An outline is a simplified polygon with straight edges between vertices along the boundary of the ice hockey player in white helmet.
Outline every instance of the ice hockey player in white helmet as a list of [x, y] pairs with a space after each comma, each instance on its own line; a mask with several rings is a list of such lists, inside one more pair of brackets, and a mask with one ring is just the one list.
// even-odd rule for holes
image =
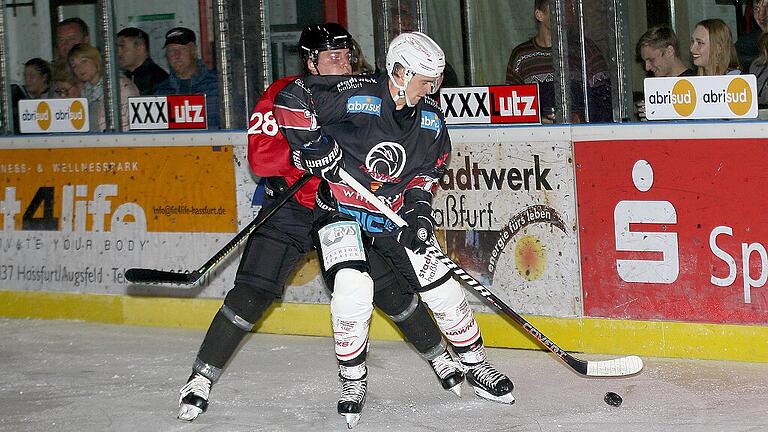
[[[367, 395], [369, 370], [366, 365], [369, 325], [373, 308], [371, 302], [374, 286], [370, 277], [371, 257], [377, 251], [392, 264], [432, 312], [438, 326], [450, 344], [476, 395], [494, 401], [510, 404], [514, 402], [512, 381], [488, 362], [480, 330], [462, 288], [436, 254], [427, 250], [427, 243], [435, 245], [432, 197], [446, 168], [451, 149], [451, 143], [443, 114], [436, 102], [427, 96], [439, 89], [445, 64], [444, 53], [434, 41], [421, 32], [403, 33], [393, 40], [388, 50], [386, 70], [376, 75], [353, 77], [307, 77], [288, 85], [275, 99], [274, 115], [292, 150], [292, 160], [296, 166], [327, 180], [332, 203], [316, 208], [316, 245], [326, 283], [332, 292], [330, 309], [342, 394], [337, 407], [351, 428], [359, 421]], [[365, 186], [405, 220], [408, 226], [401, 229], [340, 178], [341, 168]], [[457, 362], [446, 350], [431, 363], [442, 380], [441, 370], [453, 371]]]
[[[412, 101], [406, 91], [408, 85], [415, 75], [419, 74], [429, 78], [435, 78], [431, 83], [430, 95], [437, 92], [441, 84], [445, 65], [445, 56], [443, 50], [430, 38], [421, 32], [411, 32], [402, 34], [393, 39], [388, 49], [386, 60], [386, 69], [392, 84], [396, 87], [398, 91], [395, 97], [395, 103], [400, 99], [404, 99], [409, 107], [413, 107], [418, 101]], [[402, 67], [404, 71], [401, 84], [396, 77], [398, 66]]]

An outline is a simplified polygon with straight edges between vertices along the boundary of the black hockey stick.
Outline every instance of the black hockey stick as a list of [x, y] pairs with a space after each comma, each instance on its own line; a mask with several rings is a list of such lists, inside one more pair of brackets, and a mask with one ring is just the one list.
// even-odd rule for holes
[[[508, 306], [488, 289], [470, 275], [433, 245], [428, 245], [427, 250], [434, 255], [458, 277], [469, 286], [482, 295], [484, 299], [511, 318], [523, 329], [575, 371], [582, 375], [594, 377], [613, 377], [633, 375], [641, 371], [643, 367], [642, 358], [635, 356], [628, 356], [615, 359], [599, 361], [587, 361], [581, 360], [566, 352], [520, 315]], [[341, 178], [376, 208], [400, 227], [407, 226], [405, 221], [378, 198], [359, 183], [348, 173], [342, 169], [340, 173]]]
[[262, 212], [202, 266], [196, 270], [189, 272], [178, 272], [141, 268], [130, 268], [125, 273], [125, 278], [129, 281], [135, 283], [166, 283], [188, 285], [194, 284], [223, 260], [253, 233], [257, 229], [279, 210], [313, 175], [307, 173], [300, 178], [279, 196], [277, 200], [264, 212]]

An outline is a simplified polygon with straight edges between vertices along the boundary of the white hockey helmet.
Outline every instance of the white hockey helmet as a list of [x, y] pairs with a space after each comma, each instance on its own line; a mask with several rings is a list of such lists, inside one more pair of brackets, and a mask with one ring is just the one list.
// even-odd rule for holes
[[393, 39], [389, 46], [386, 58], [386, 68], [389, 76], [394, 81], [394, 70], [398, 63], [405, 69], [404, 83], [402, 87], [396, 84], [399, 89], [404, 90], [410, 80], [415, 74], [419, 74], [437, 79], [432, 89], [432, 94], [437, 91], [442, 80], [442, 76], [445, 66], [445, 54], [438, 44], [424, 33], [418, 32], [407, 32], [399, 35]]

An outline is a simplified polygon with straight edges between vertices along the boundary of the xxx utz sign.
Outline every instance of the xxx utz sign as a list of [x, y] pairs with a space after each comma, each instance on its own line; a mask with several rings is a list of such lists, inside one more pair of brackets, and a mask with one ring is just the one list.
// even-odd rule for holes
[[206, 95], [173, 95], [171, 96], [149, 97], [135, 97], [129, 98], [129, 117], [131, 130], [155, 130], [178, 129], [207, 129], [206, 102]]
[[498, 124], [521, 123], [540, 123], [540, 117], [538, 87], [536, 84], [476, 87], [446, 88], [440, 90], [440, 101], [441, 107], [445, 114], [446, 124]]

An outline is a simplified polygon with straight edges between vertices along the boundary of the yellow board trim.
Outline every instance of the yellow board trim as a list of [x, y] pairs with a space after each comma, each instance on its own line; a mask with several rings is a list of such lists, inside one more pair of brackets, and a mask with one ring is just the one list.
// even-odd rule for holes
[[[567, 351], [621, 355], [630, 354], [645, 356], [768, 362], [768, 326], [756, 326], [652, 321], [640, 321], [594, 318], [562, 318], [538, 316], [525, 316], [533, 325]], [[0, 317], [77, 320], [117, 324], [205, 329], [222, 303], [222, 299], [186, 299], [159, 297], [137, 297], [110, 295], [17, 291], [0, 291]], [[329, 306], [325, 304], [304, 304], [275, 302], [254, 329], [264, 333], [322, 336], [332, 336]], [[486, 345], [494, 347], [541, 349], [534, 339], [521, 331], [512, 320], [499, 314], [479, 313], [475, 315], [481, 328]], [[384, 315], [376, 310], [371, 325], [370, 339], [375, 340], [402, 340], [401, 334]]]

